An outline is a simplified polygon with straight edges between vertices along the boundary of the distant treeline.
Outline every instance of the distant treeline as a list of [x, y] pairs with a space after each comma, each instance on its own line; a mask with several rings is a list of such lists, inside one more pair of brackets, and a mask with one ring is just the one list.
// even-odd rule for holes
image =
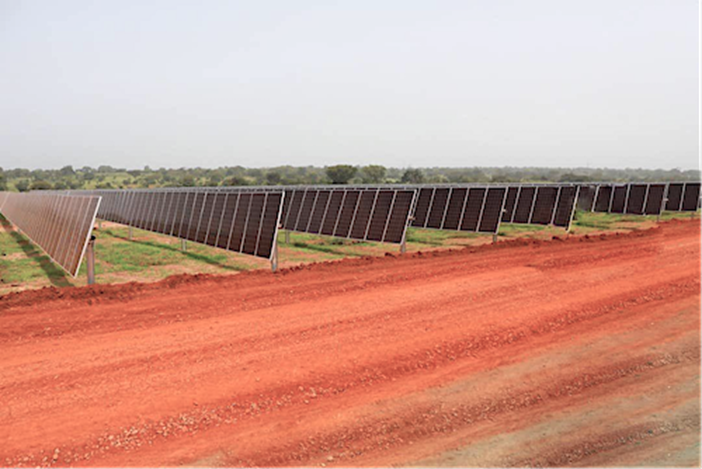
[[209, 169], [202, 168], [152, 169], [147, 166], [140, 170], [130, 170], [108, 166], [74, 168], [70, 165], [56, 170], [0, 169], [0, 190], [22, 191], [35, 190], [145, 188], [166, 187], [327, 184], [424, 183], [501, 183], [610, 181], [617, 182], [640, 181], [700, 181], [700, 170], [651, 170], [639, 169], [507, 167], [439, 168], [388, 168], [378, 165], [359, 166], [336, 165], [324, 167], [307, 166], [303, 167], [285, 166], [270, 168], [246, 168], [238, 166]]

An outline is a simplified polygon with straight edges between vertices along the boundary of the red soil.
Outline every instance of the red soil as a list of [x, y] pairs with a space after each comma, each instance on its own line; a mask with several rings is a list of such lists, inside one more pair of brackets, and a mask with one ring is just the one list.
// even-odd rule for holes
[[633, 234], [536, 242], [518, 241], [457, 251], [318, 264], [272, 273], [265, 271], [227, 276], [182, 276], [147, 285], [133, 284], [17, 293], [0, 298], [0, 464], [11, 466], [313, 465], [317, 466], [418, 465], [500, 466], [522, 465], [699, 465], [700, 407], [700, 230], [697, 222], [684, 221]]

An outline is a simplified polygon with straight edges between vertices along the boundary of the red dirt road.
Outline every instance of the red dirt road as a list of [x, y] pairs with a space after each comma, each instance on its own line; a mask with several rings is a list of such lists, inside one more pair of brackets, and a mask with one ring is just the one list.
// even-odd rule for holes
[[514, 242], [444, 253], [343, 261], [272, 273], [258, 272], [222, 277], [180, 277], [149, 285], [125, 285], [18, 293], [0, 298], [0, 464], [11, 466], [144, 466], [204, 465], [323, 466], [414, 465], [469, 466], [698, 465], [700, 453], [700, 232], [698, 222], [683, 221], [628, 235], [535, 242]]

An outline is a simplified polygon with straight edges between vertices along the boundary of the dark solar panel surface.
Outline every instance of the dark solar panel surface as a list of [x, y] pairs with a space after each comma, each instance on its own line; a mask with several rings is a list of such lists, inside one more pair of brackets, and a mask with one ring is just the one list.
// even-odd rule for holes
[[610, 213], [624, 213], [626, 207], [627, 201], [627, 194], [629, 189], [627, 185], [621, 185], [619, 186], [614, 186], [613, 190], [613, 194], [611, 202]]
[[418, 193], [414, 217], [412, 225], [416, 227], [425, 227], [429, 212], [430, 205], [433, 197], [434, 189], [432, 188], [421, 188]]
[[311, 216], [312, 210], [316, 200], [319, 191], [313, 190], [308, 190], [305, 194], [302, 203], [300, 211], [298, 215], [297, 221], [294, 226], [294, 231], [306, 232], [309, 220]]
[[686, 183], [685, 185], [682, 206], [682, 211], [696, 211], [698, 207], [700, 192], [700, 183]]
[[295, 227], [305, 193], [305, 190], [293, 190], [292, 193], [291, 201], [288, 212], [285, 214], [284, 223], [284, 228], [288, 230], [293, 230]]
[[546, 225], [551, 223], [558, 195], [558, 188], [554, 187], [537, 187], [536, 198], [530, 223]]
[[476, 231], [478, 227], [486, 193], [486, 188], [470, 188], [468, 192], [468, 199], [467, 201], [463, 219], [461, 223], [461, 231]]
[[628, 201], [626, 205], [626, 213], [631, 214], [635, 214], [642, 215], [644, 212], [644, 205], [646, 201], [647, 185], [645, 184], [629, 184], [629, 196]]
[[468, 192], [468, 188], [454, 188], [449, 199], [445, 218], [442, 229], [449, 230], [458, 230], [463, 212]]
[[356, 239], [364, 239], [365, 237], [367, 225], [369, 221], [371, 212], [373, 208], [377, 191], [372, 190], [370, 191], [363, 191], [357, 208], [354, 221], [351, 230], [350, 237]]
[[[579, 190], [574, 186], [569, 186], [567, 187], [562, 187], [560, 192], [557, 206], [553, 221], [554, 225], [568, 229], [570, 226], [574, 205], [576, 202], [576, 192]], [[591, 198], [590, 205], [592, 202]]]
[[478, 231], [489, 233], [496, 233], [498, 230], [502, 212], [505, 197], [507, 192], [507, 188], [488, 188], [483, 209]]
[[661, 212], [662, 202], [664, 196], [665, 188], [665, 184], [650, 184], [649, 187], [647, 199], [645, 209], [645, 214], [651, 215], [652, 214], [658, 214]]
[[433, 199], [429, 212], [426, 227], [429, 228], [440, 229], [442, 224], [447, 206], [450, 189], [448, 188], [436, 188]]
[[272, 255], [278, 220], [284, 198], [283, 191], [260, 191], [243, 193], [237, 190], [226, 190], [197, 189], [190, 191], [158, 190], [136, 191], [91, 191], [96, 193], [103, 192], [110, 205], [101, 213], [102, 218], [118, 222], [122, 221], [135, 227], [237, 252], [268, 258]]
[[613, 186], [600, 185], [597, 190], [596, 198], [593, 211], [598, 212], [608, 212], [610, 204], [612, 197], [613, 190]]
[[579, 188], [577, 204], [577, 209], [584, 211], [591, 211], [593, 206], [596, 190], [596, 186], [590, 185], [580, 185]]
[[329, 201], [331, 192], [323, 190], [317, 192], [316, 200], [311, 217], [309, 221], [309, 224], [305, 231], [309, 233], [316, 234], [320, 233], [322, 222], [327, 210], [327, 205]]
[[393, 200], [396, 193], [395, 191], [382, 190], [378, 192], [375, 203], [375, 207], [373, 211], [367, 233], [367, 239], [373, 241], [382, 241], [390, 212], [393, 207]]
[[668, 185], [667, 199], [665, 210], [668, 211], [679, 211], [683, 197], [683, 188], [684, 184], [680, 183], [672, 183]]
[[532, 208], [536, 192], [536, 188], [532, 187], [522, 187], [519, 192], [513, 220], [511, 221], [514, 223], [520, 223], [524, 224], [529, 223]]
[[507, 193], [504, 206], [504, 210], [502, 216], [502, 221], [507, 223], [511, 222], [514, 212], [516, 205], [517, 199], [517, 195], [519, 191], [519, 187], [509, 187]]
[[389, 216], [388, 223], [385, 235], [385, 242], [392, 243], [401, 243], [405, 235], [408, 220], [415, 195], [414, 191], [408, 191], [402, 190], [397, 192], [392, 210]]
[[340, 213], [343, 199], [346, 191], [333, 191], [330, 196], [326, 214], [322, 226], [320, 233], [324, 235], [328, 235], [330, 236], [334, 234], [334, 229]]
[[351, 224], [353, 220], [356, 207], [360, 197], [360, 191], [356, 190], [345, 191], [343, 203], [335, 229], [334, 236], [346, 238], [349, 237], [349, 233], [351, 228]]

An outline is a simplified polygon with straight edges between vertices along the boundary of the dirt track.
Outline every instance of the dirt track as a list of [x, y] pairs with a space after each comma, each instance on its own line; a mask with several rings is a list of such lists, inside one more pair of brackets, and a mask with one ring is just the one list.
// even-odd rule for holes
[[127, 285], [11, 294], [0, 299], [0, 462], [9, 466], [296, 465], [498, 465], [699, 465], [700, 407], [700, 234], [698, 222], [671, 222], [645, 232], [603, 238], [524, 242], [445, 253], [344, 261], [273, 273], [259, 272], [223, 277], [180, 277], [149, 285]]

